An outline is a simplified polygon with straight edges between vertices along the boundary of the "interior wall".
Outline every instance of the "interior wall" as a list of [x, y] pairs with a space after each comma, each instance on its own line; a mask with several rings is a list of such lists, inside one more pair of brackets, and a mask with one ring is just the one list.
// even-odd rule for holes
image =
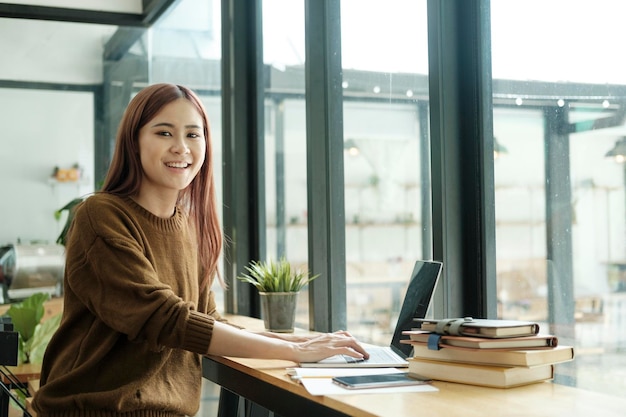
[[103, 54], [106, 43], [118, 27], [102, 25], [20, 19], [0, 18], [0, 48], [4, 65], [0, 65], [0, 80], [23, 81], [76, 84], [101, 84], [103, 79]]
[[[58, 222], [53, 213], [75, 197], [93, 192], [94, 155], [94, 98], [92, 92], [78, 92], [12, 89], [0, 89], [0, 125], [3, 133], [0, 139], [0, 202], [0, 244], [36, 241], [54, 242], [63, 227], [66, 213]], [[77, 163], [83, 170], [81, 181], [61, 183], [52, 180], [53, 167], [68, 168]]]

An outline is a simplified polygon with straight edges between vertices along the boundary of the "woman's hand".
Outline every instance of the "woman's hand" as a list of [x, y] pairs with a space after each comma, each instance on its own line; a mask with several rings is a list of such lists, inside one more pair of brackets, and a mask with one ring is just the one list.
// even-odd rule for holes
[[361, 345], [349, 332], [343, 331], [339, 331], [332, 333], [326, 333], [314, 336], [299, 342], [295, 342], [295, 362], [314, 362], [336, 355], [346, 355], [360, 359], [368, 359], [369, 355]]
[[295, 362], [315, 362], [339, 354], [347, 355], [356, 358], [369, 359], [369, 355], [360, 343], [347, 331], [339, 331], [332, 333], [307, 334], [287, 333], [253, 332], [241, 329], [216, 321], [214, 325], [211, 340], [207, 354], [221, 356], [227, 356], [289, 360]]

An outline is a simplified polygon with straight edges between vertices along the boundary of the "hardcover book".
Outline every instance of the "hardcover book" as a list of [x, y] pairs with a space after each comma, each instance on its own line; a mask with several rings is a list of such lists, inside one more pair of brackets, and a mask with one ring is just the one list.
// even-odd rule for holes
[[438, 350], [429, 349], [425, 343], [413, 342], [413, 357], [420, 359], [439, 360], [437, 361], [470, 363], [506, 366], [521, 366], [528, 367], [540, 365], [553, 364], [573, 360], [574, 356], [574, 349], [570, 346], [560, 346], [550, 349], [518, 350], [478, 349], [460, 348], [451, 346], [442, 348]]
[[430, 378], [436, 380], [499, 388], [509, 388], [553, 379], [554, 373], [553, 364], [530, 367], [509, 367], [447, 362], [409, 358], [409, 372], [423, 378]]
[[462, 336], [469, 336], [491, 338], [501, 338], [531, 336], [539, 333], [539, 324], [533, 322], [513, 320], [481, 319], [476, 319], [467, 317], [465, 318], [435, 320], [437, 319], [422, 319], [416, 318], [414, 321], [421, 323], [421, 330], [433, 332], [440, 334]]
[[441, 348], [451, 346], [478, 349], [547, 349], [558, 346], [558, 338], [553, 335], [538, 335], [522, 337], [492, 339], [488, 338], [461, 336], [439, 335], [435, 333], [417, 330], [413, 330], [403, 332], [404, 335], [408, 335], [410, 339], [402, 341], [405, 343], [412, 341], [424, 343], [433, 349]]

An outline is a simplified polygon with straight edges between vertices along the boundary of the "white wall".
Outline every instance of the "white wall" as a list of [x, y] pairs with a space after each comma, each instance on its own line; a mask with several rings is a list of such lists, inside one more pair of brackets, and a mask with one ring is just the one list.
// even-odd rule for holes
[[103, 79], [103, 55], [105, 44], [118, 27], [114, 26], [22, 19], [0, 18], [0, 50], [2, 54], [0, 69], [0, 80], [44, 82], [76, 84], [101, 84]]
[[[77, 92], [11, 89], [0, 89], [0, 125], [2, 129], [0, 152], [0, 244], [13, 243], [19, 239], [24, 243], [35, 240], [54, 242], [63, 227], [65, 216], [59, 222], [54, 219], [54, 212], [76, 197], [93, 191], [94, 165], [94, 115], [93, 94], [88, 92]], [[76, 163], [82, 166], [85, 180], [78, 183], [51, 183], [50, 178], [55, 166], [70, 167]]]

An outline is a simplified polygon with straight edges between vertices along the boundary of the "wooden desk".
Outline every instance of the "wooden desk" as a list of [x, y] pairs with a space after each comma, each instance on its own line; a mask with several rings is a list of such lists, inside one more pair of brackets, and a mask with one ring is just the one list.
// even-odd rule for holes
[[[235, 416], [237, 399], [233, 394], [243, 397], [283, 417], [303, 415], [369, 417], [377, 416], [402, 417], [419, 416], [440, 417], [471, 416], [510, 417], [516, 416], [575, 417], [605, 416], [625, 417], [626, 399], [546, 382], [508, 389], [489, 388], [436, 381], [432, 384], [438, 388], [439, 392], [425, 392], [382, 394], [359, 394], [324, 396], [312, 396], [299, 384], [291, 381], [284, 368], [295, 366], [292, 362], [285, 361], [231, 358], [208, 356], [203, 359], [203, 376], [223, 388], [220, 400], [220, 416]], [[240, 325], [257, 324], [248, 318], [240, 320], [232, 315], [229, 320]]]

